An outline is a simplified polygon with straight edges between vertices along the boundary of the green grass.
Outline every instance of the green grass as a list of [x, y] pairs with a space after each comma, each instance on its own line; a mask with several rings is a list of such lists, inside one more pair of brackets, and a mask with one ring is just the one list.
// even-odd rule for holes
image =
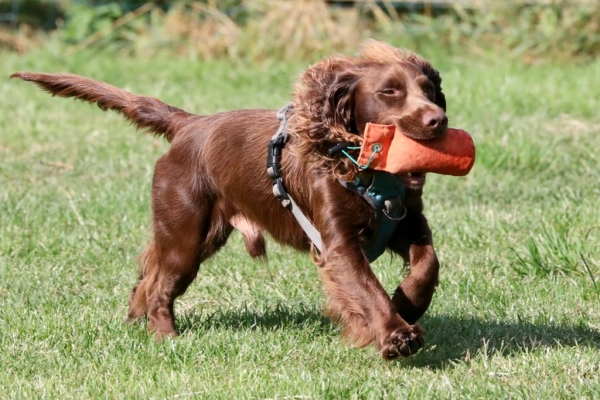
[[[600, 115], [600, 62], [582, 66], [540, 66], [527, 68], [497, 60], [494, 65], [440, 55], [433, 58], [443, 75], [451, 125], [471, 131], [478, 147], [478, 160], [472, 173], [464, 178], [429, 176], [424, 200], [442, 265], [441, 282], [432, 306], [421, 322], [427, 331], [425, 348], [413, 358], [387, 363], [373, 350], [344, 346], [337, 328], [320, 314], [324, 299], [316, 271], [308, 257], [269, 242], [269, 263], [255, 264], [245, 253], [240, 236], [234, 235], [224, 250], [202, 266], [198, 278], [177, 304], [178, 323], [184, 335], [156, 345], [141, 325], [124, 324], [129, 291], [136, 278], [136, 258], [150, 237], [150, 184], [154, 162], [167, 147], [164, 141], [137, 133], [121, 117], [75, 101], [53, 98], [24, 82], [3, 80], [0, 86], [0, 388], [0, 398], [386, 398], [595, 398], [600, 392], [600, 299], [581, 258], [585, 258], [593, 275], [600, 278], [600, 181]], [[306, 65], [288, 63], [248, 66], [180, 59], [136, 59], [89, 53], [67, 56], [50, 43], [47, 49], [25, 55], [2, 54], [2, 77], [18, 70], [65, 71], [82, 74], [152, 96], [197, 113], [252, 107], [278, 107], [289, 99], [290, 84]], [[373, 267], [390, 292], [406, 272], [386, 254]]]

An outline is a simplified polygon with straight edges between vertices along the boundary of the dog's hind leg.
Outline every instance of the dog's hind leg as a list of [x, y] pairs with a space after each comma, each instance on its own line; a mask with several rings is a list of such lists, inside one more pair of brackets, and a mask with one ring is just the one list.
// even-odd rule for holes
[[127, 321], [131, 322], [147, 315], [148, 310], [147, 299], [147, 293], [149, 288], [149, 284], [155, 280], [149, 277], [156, 274], [157, 267], [155, 242], [151, 241], [148, 245], [147, 249], [139, 256], [139, 264], [140, 262], [138, 281], [131, 293]]
[[213, 197], [205, 193], [193, 192], [193, 180], [198, 176], [189, 176], [179, 168], [171, 168], [168, 153], [157, 164], [153, 185], [154, 239], [143, 254], [139, 281], [131, 294], [128, 318], [134, 319], [144, 316], [148, 316], [148, 329], [155, 332], [157, 337], [176, 334], [174, 312], [173, 308], [175, 299], [184, 293], [196, 276], [201, 262], [215, 253], [226, 241], [233, 228], [225, 216], [223, 209]]

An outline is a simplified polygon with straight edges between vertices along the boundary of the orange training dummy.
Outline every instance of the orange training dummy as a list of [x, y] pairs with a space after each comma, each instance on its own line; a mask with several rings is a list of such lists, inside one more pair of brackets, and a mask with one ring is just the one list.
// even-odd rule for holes
[[475, 162], [475, 147], [471, 136], [463, 130], [448, 128], [445, 134], [438, 138], [426, 140], [413, 140], [395, 129], [395, 125], [381, 125], [368, 123], [365, 129], [363, 142], [357, 163], [367, 168], [386, 171], [394, 174], [417, 173], [435, 173], [448, 175], [461, 176], [468, 174]]

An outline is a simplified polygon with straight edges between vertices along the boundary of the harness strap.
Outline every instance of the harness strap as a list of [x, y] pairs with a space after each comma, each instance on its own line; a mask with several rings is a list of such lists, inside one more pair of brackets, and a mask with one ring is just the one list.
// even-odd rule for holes
[[292, 103], [287, 103], [278, 111], [277, 116], [280, 122], [280, 126], [272, 138], [268, 145], [267, 164], [267, 172], [269, 176], [273, 181], [273, 193], [281, 202], [284, 207], [290, 210], [300, 225], [315, 247], [322, 252], [322, 243], [321, 236], [316, 228], [304, 214], [297, 205], [291, 196], [286, 191], [281, 173], [281, 156], [282, 150], [289, 139], [289, 135], [287, 132], [287, 112], [293, 108]]
[[290, 202], [290, 206], [289, 208], [294, 216], [313, 244], [321, 253], [322, 250], [322, 242], [320, 234], [316, 228], [301, 211], [292, 198], [288, 195]]

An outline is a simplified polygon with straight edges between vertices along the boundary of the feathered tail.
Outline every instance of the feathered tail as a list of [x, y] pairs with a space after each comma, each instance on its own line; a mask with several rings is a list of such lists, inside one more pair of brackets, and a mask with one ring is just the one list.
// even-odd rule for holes
[[71, 97], [97, 104], [104, 111], [111, 109], [120, 113], [139, 127], [157, 135], [164, 135], [169, 142], [172, 140], [177, 130], [177, 122], [191, 114], [151, 97], [136, 95], [108, 84], [72, 74], [58, 74], [23, 72], [18, 72], [11, 75], [11, 78], [18, 78], [22, 80], [32, 82], [53, 95], [64, 97]]

